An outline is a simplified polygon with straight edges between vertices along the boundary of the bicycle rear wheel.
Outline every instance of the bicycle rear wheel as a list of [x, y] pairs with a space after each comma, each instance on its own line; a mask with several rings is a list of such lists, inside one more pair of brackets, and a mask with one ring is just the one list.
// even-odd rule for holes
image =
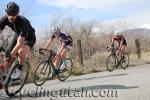
[[49, 76], [51, 72], [51, 68], [50, 64], [48, 60], [45, 60], [43, 61], [38, 64], [34, 74], [34, 82], [36, 86], [40, 86], [44, 84], [48, 79]]
[[129, 65], [129, 56], [127, 52], [126, 54], [125, 52], [124, 57], [121, 61], [121, 67], [122, 69], [126, 69]]
[[[63, 59], [62, 59], [58, 69], [60, 71], [58, 75], [58, 79], [61, 81], [64, 81], [71, 75], [72, 69], [73, 64], [71, 59], [69, 58], [65, 58]], [[61, 65], [64, 64], [64, 68], [61, 68]]]
[[12, 76], [16, 74], [16, 69], [18, 68], [17, 63], [19, 62], [14, 62], [12, 66], [9, 71], [4, 84], [5, 90], [7, 95], [11, 97], [16, 95], [16, 94], [20, 92], [24, 85], [27, 80], [27, 78], [29, 74], [29, 64], [30, 63], [26, 62], [25, 63], [22, 67], [22, 69], [20, 73], [20, 78], [19, 76], [20, 79], [16, 81], [13, 82], [12, 80], [14, 79], [14, 76]]
[[115, 55], [111, 54], [112, 55], [109, 55], [106, 61], [106, 66], [108, 71], [110, 71], [110, 72], [114, 70], [117, 65], [118, 61], [118, 59]]

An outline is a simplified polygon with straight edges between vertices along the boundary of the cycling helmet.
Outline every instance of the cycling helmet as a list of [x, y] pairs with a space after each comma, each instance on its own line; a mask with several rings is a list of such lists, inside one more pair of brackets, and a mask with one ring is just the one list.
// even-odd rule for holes
[[53, 27], [52, 30], [53, 33], [58, 32], [60, 32], [60, 30], [59, 26], [55, 26], [57, 27]]
[[115, 31], [114, 34], [116, 36], [120, 36], [121, 35], [120, 32]]
[[16, 15], [19, 11], [19, 7], [16, 3], [12, 2], [9, 2], [6, 6], [5, 10], [7, 14], [12, 15]]

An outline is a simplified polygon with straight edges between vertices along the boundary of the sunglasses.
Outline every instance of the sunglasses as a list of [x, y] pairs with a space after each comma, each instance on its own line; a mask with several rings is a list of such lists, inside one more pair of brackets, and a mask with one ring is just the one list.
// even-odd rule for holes
[[15, 14], [7, 13], [8, 16], [16, 16], [18, 14]]

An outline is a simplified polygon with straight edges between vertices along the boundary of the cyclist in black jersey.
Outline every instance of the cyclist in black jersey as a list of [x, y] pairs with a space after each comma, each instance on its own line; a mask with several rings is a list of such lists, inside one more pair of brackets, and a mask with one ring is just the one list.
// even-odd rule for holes
[[21, 66], [18, 68], [21, 70], [23, 63], [24, 65], [25, 59], [30, 50], [34, 45], [36, 41], [35, 30], [31, 25], [29, 21], [29, 20], [24, 17], [20, 15], [19, 14], [19, 10], [20, 10], [18, 5], [14, 2], [10, 2], [6, 5], [5, 9], [6, 13], [6, 15], [1, 18], [0, 19], [0, 33], [2, 33], [2, 32], [6, 26], [10, 27], [15, 33], [12, 39], [12, 41], [10, 45], [7, 50], [7, 54], [9, 55], [9, 58], [5, 66], [1, 66], [0, 65], [1, 69], [5, 69], [10, 67], [13, 62], [15, 57], [16, 57], [17, 54], [19, 58], [19, 65], [17, 66]]
[[53, 63], [55, 68], [54, 70], [54, 74], [55, 72], [57, 75], [58, 70], [57, 72], [57, 67], [60, 60], [60, 58], [65, 58], [68, 51], [72, 48], [73, 44], [73, 40], [71, 36], [67, 33], [62, 33], [60, 30], [59, 26], [55, 26], [57, 27], [53, 27], [52, 30], [52, 34], [51, 34], [49, 39], [44, 48], [44, 49], [48, 49], [48, 48], [51, 44], [53, 40], [54, 39], [58, 39], [61, 43], [61, 45], [55, 57], [55, 59]]

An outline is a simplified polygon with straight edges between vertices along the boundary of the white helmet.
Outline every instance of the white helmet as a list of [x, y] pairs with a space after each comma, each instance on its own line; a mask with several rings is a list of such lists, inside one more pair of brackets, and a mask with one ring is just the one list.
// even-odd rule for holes
[[115, 31], [114, 34], [116, 36], [122, 35], [120, 33], [120, 32]]
[[56, 26], [52, 28], [52, 33], [59, 32], [60, 32], [60, 30], [59, 26]]

